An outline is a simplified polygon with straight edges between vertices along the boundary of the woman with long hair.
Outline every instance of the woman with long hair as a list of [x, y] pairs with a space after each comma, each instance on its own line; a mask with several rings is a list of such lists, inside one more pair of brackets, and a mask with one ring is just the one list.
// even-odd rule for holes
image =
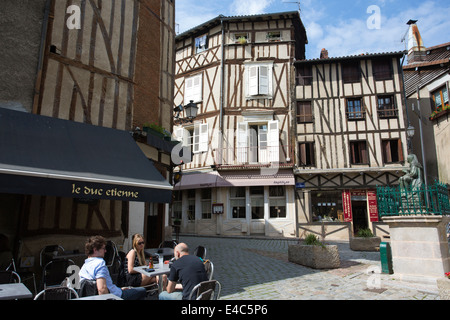
[[127, 284], [134, 287], [145, 286], [157, 282], [157, 277], [149, 277], [134, 270], [134, 267], [146, 265], [145, 257], [144, 252], [144, 248], [145, 244], [143, 236], [140, 234], [135, 234], [132, 238], [132, 249], [128, 253], [125, 260], [125, 269]]

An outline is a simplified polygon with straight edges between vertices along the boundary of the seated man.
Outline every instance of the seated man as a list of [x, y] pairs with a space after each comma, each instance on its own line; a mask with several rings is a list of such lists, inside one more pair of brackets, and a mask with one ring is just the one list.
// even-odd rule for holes
[[[175, 247], [174, 252], [175, 258], [176, 260], [171, 267], [169, 276], [168, 278], [167, 291], [163, 291], [159, 296], [159, 300], [187, 300], [193, 288], [202, 281], [208, 280], [205, 268], [203, 262], [196, 256], [190, 256], [188, 246], [184, 243], [180, 243]], [[181, 289], [177, 284], [177, 280], [181, 282], [182, 292], [174, 291], [177, 289]]]
[[80, 282], [84, 280], [96, 280], [98, 291], [100, 295], [103, 294], [111, 293], [125, 300], [140, 300], [146, 298], [146, 291], [144, 287], [134, 288], [120, 288], [115, 285], [112, 280], [103, 258], [106, 251], [106, 240], [100, 236], [94, 236], [89, 238], [85, 246], [85, 250], [88, 257], [81, 269], [79, 274], [80, 278]]

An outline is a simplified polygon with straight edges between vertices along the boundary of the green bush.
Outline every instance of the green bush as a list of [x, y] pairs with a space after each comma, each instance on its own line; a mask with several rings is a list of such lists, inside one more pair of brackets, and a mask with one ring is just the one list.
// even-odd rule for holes
[[318, 237], [313, 234], [308, 234], [305, 238], [305, 244], [308, 245], [316, 245], [324, 247], [324, 244], [320, 241]]
[[363, 229], [360, 229], [357, 233], [357, 237], [374, 237], [374, 236], [371, 230], [367, 228]]

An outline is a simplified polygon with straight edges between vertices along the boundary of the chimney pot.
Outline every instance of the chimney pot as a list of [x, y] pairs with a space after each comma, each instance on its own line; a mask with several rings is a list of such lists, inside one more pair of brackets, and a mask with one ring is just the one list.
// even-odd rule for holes
[[328, 56], [328, 52], [324, 47], [321, 51], [320, 55], [320, 59], [326, 59], [330, 58]]

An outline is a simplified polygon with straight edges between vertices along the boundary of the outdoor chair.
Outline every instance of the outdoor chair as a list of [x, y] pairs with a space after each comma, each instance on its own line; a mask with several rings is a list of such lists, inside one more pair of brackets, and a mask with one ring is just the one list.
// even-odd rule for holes
[[164, 241], [160, 243], [159, 248], [170, 248], [174, 249], [177, 244], [177, 242], [173, 240], [169, 240], [171, 241]]
[[[209, 300], [218, 300], [220, 295], [221, 289], [221, 283], [216, 280], [210, 280], [208, 281], [204, 281], [195, 286], [192, 290], [189, 296], [189, 300], [191, 300], [195, 295], [196, 299], [206, 300], [209, 296]], [[211, 292], [207, 291], [211, 290]]]
[[113, 266], [116, 261], [116, 260], [118, 257], [118, 250], [115, 243], [113, 241], [109, 240], [108, 239], [106, 246], [106, 251], [104, 257], [105, 262], [107, 267], [109, 267]]
[[214, 271], [214, 267], [213, 263], [209, 260], [207, 260], [204, 262], [204, 266], [207, 274], [208, 280], [212, 280]]
[[201, 246], [197, 246], [194, 251], [194, 255], [199, 257], [203, 260], [205, 260], [206, 256], [206, 251], [207, 251], [205, 247]]
[[43, 269], [42, 280], [41, 288], [45, 289], [48, 287], [56, 286], [60, 286], [63, 281], [69, 276], [67, 270], [70, 265], [74, 265], [73, 261], [69, 259], [54, 259], [45, 265]]
[[58, 287], [46, 288], [40, 292], [35, 296], [34, 300], [68, 300], [80, 298], [76, 291], [72, 288], [71, 288], [64, 286], [60, 286]]
[[21, 282], [21, 279], [18, 273], [15, 272], [10, 270], [6, 270], [4, 271], [0, 271], [0, 284], [19, 283]]
[[40, 266], [43, 267], [49, 262], [52, 260], [55, 254], [53, 253], [57, 253], [56, 255], [60, 253], [64, 252], [64, 248], [62, 246], [58, 245], [48, 245], [43, 248], [40, 252]]

